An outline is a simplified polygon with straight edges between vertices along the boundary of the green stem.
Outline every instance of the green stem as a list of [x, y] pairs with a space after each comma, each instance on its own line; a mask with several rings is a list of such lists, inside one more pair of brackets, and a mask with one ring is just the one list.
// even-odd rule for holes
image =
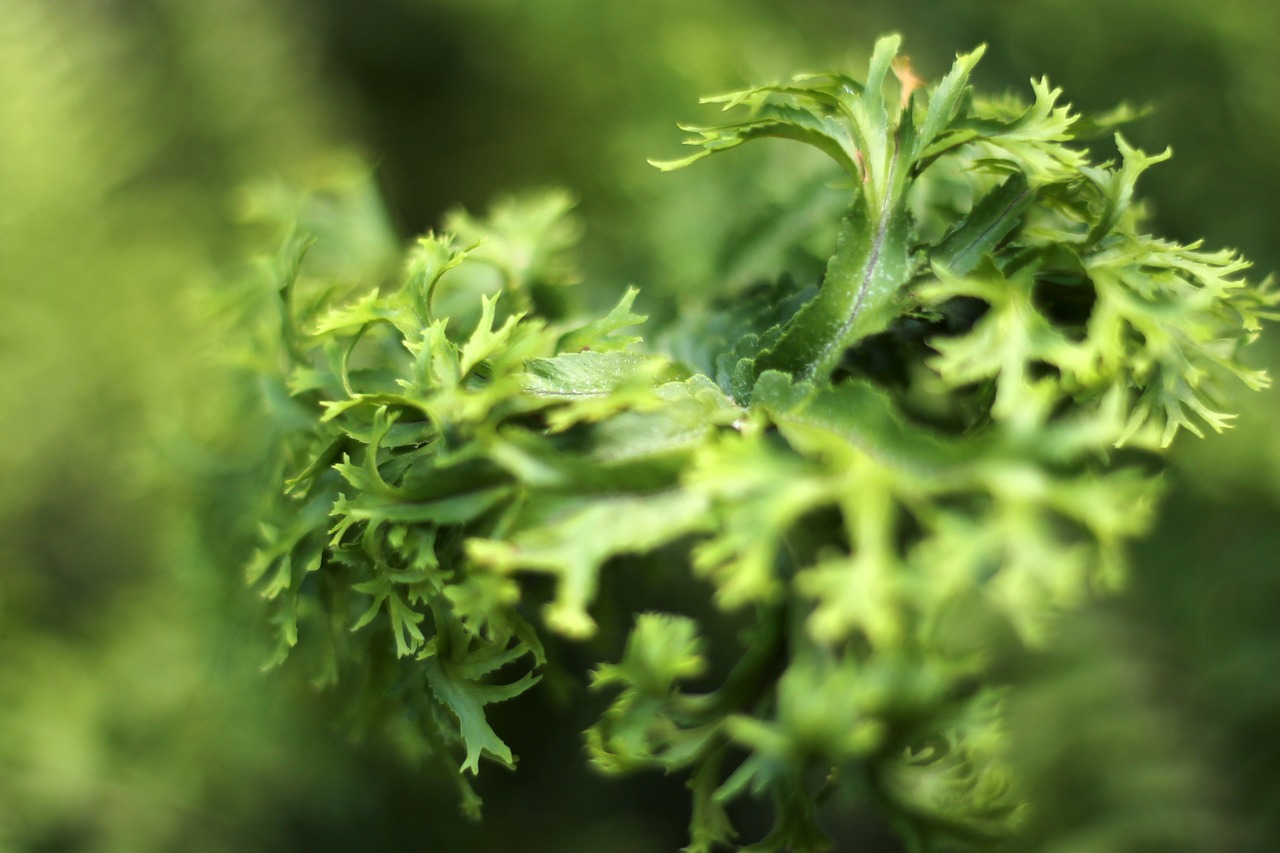
[[688, 727], [694, 727], [719, 720], [732, 713], [744, 711], [755, 705], [783, 672], [787, 666], [786, 611], [783, 605], [772, 605], [762, 613], [750, 646], [719, 688], [712, 693], [689, 698], [686, 709]]
[[897, 314], [902, 286], [909, 278], [908, 238], [908, 216], [903, 199], [902, 157], [894, 152], [883, 193], [860, 192], [841, 225], [835, 252], [828, 264], [821, 292], [794, 317], [776, 345], [756, 359], [756, 375], [768, 370], [783, 370], [804, 379], [825, 379], [837, 365], [845, 350], [866, 336], [883, 330]]

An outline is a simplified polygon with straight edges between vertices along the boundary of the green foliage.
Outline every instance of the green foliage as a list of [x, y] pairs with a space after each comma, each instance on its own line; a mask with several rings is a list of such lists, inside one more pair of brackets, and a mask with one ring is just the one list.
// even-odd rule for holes
[[[266, 378], [285, 436], [283, 494], [264, 523], [264, 544], [248, 569], [278, 625], [279, 651], [346, 695], [357, 715], [407, 714], [418, 721], [422, 743], [455, 769], [468, 808], [478, 804], [461, 772], [516, 761], [485, 709], [531, 689], [544, 671], [567, 665], [546, 636], [583, 642], [597, 633], [598, 601], [614, 567], [630, 559], [655, 578], [699, 577], [716, 611], [692, 601], [686, 614], [639, 613], [619, 664], [600, 663], [592, 685], [614, 698], [587, 738], [593, 762], [607, 773], [652, 768], [688, 774], [694, 805], [691, 852], [734, 843], [733, 808], [747, 797], [773, 801], [774, 828], [750, 850], [821, 850], [818, 807], [830, 797], [873, 799], [916, 850], [1006, 838], [1025, 810], [1006, 757], [999, 654], [1005, 637], [1043, 644], [1059, 613], [1123, 581], [1125, 545], [1147, 527], [1157, 484], [1151, 461], [1180, 431], [1227, 425], [1216, 396], [1225, 376], [1262, 388], [1267, 377], [1240, 365], [1236, 351], [1277, 313], [1277, 292], [1245, 284], [1242, 259], [1145, 235], [1133, 185], [1154, 158], [1115, 137], [1120, 159], [1096, 165], [1082, 143], [1134, 115], [1126, 109], [1082, 122], [1045, 81], [1034, 82], [1032, 103], [975, 96], [967, 80], [982, 51], [965, 56], [927, 93], [889, 37], [878, 42], [865, 80], [822, 74], [711, 99], [745, 118], [695, 132], [696, 155], [659, 166], [673, 169], [765, 136], [801, 141], [829, 156], [848, 202], [819, 289], [803, 272], [694, 313], [645, 345], [630, 290], [604, 318], [583, 318], [565, 286], [579, 279], [569, 253], [578, 233], [566, 197], [552, 193], [501, 203], [485, 218], [453, 214], [445, 234], [424, 236], [397, 268], [361, 193], [312, 195], [289, 205], [259, 205], [281, 226], [301, 222], [251, 285], [280, 295], [281, 317], [257, 328], [270, 363]], [[693, 614], [752, 623], [732, 648], [711, 648]], [[319, 208], [328, 212], [323, 235], [304, 237]]]

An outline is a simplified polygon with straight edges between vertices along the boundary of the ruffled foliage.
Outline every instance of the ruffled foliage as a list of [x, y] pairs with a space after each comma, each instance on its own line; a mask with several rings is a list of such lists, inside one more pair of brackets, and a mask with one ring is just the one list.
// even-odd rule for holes
[[[1128, 109], [1082, 122], [1044, 80], [1033, 84], [1033, 102], [975, 97], [967, 80], [982, 51], [964, 55], [935, 87], [923, 88], [889, 37], [878, 42], [865, 81], [828, 73], [711, 99], [746, 116], [725, 126], [693, 129], [698, 152], [670, 169], [764, 136], [803, 141], [831, 156], [850, 198], [822, 281], [775, 282], [667, 330], [661, 347], [645, 347], [630, 290], [604, 318], [577, 317], [564, 288], [579, 279], [570, 255], [577, 232], [566, 197], [552, 193], [504, 203], [487, 218], [455, 214], [445, 234], [422, 237], [399, 268], [387, 258], [367, 203], [317, 196], [293, 205], [303, 223], [257, 279], [260, 290], [280, 293], [283, 321], [260, 329], [268, 382], [285, 435], [283, 493], [266, 518], [264, 544], [248, 570], [279, 626], [279, 660], [297, 656], [366, 715], [410, 714], [425, 745], [462, 772], [516, 761], [485, 711], [530, 689], [550, 662], [539, 634], [582, 640], [595, 634], [603, 575], [623, 556], [659, 577], [686, 571], [703, 580], [716, 609], [753, 621], [737, 648], [712, 650], [690, 614], [639, 613], [621, 661], [597, 667], [593, 685], [615, 697], [587, 738], [593, 762], [607, 773], [655, 768], [688, 774], [694, 804], [690, 852], [734, 844], [733, 803], [759, 796], [774, 802], [774, 829], [750, 850], [821, 850], [818, 806], [830, 796], [873, 798], [916, 850], [1002, 839], [1019, 820], [1021, 797], [1002, 756], [1002, 690], [993, 662], [1002, 636], [1042, 643], [1056, 614], [1123, 580], [1125, 544], [1147, 527], [1156, 489], [1153, 460], [1181, 429], [1224, 428], [1217, 383], [1232, 374], [1257, 389], [1267, 377], [1240, 365], [1236, 351], [1276, 314], [1277, 293], [1245, 284], [1241, 258], [1144, 235], [1134, 182], [1155, 161], [1116, 136], [1119, 160], [1095, 165], [1081, 142], [1133, 116]], [[323, 233], [305, 236], [318, 206], [326, 211]], [[737, 660], [720, 673], [711, 658]], [[477, 803], [459, 772], [466, 804]]]

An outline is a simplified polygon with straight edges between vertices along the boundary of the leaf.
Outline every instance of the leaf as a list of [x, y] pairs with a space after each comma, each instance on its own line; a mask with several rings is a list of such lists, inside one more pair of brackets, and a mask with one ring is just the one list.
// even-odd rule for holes
[[[725, 151], [753, 138], [766, 137], [789, 138], [812, 145], [834, 159], [857, 185], [868, 184], [869, 207], [878, 209], [890, 194], [890, 163], [897, 156], [887, 138], [891, 126], [881, 91], [900, 42], [899, 36], [882, 37], [876, 44], [865, 85], [850, 85], [837, 74], [797, 79], [797, 85], [763, 87], [710, 100], [725, 102], [725, 109], [746, 104], [752, 106], [752, 118], [737, 124], [714, 128], [684, 128], [700, 135], [686, 144], [703, 146], [703, 152], [678, 161], [652, 163], [664, 170], [679, 169], [709, 154]], [[781, 94], [783, 103], [776, 103], [772, 96]]]
[[[552, 628], [575, 639], [592, 635], [596, 627], [587, 610], [595, 595], [602, 563], [614, 556], [647, 552], [707, 526], [705, 501], [699, 496], [678, 491], [648, 496], [598, 498], [583, 506], [571, 501], [560, 501], [564, 509], [538, 524], [516, 529], [506, 541], [474, 539], [467, 543], [467, 555], [480, 566], [502, 573], [532, 571], [551, 575], [557, 582], [555, 599], [546, 608], [546, 620]], [[553, 499], [547, 498], [547, 506], [555, 506]]]
[[593, 675], [593, 688], [616, 683], [626, 685], [642, 693], [663, 696], [669, 692], [677, 682], [699, 677], [706, 670], [706, 663], [696, 625], [692, 619], [668, 614], [643, 613], [638, 616], [628, 639], [622, 662], [616, 665], [600, 665]]
[[787, 533], [801, 516], [832, 501], [837, 489], [813, 464], [771, 447], [757, 434], [725, 438], [701, 450], [684, 482], [687, 489], [707, 501], [714, 511], [716, 522], [712, 536], [694, 547], [694, 568], [714, 581], [718, 605], [729, 610], [754, 602], [775, 601], [782, 593], [778, 565], [783, 559]]
[[937, 282], [917, 289], [917, 296], [927, 304], [963, 296], [980, 299], [990, 307], [967, 335], [936, 338], [930, 343], [939, 354], [928, 363], [951, 387], [959, 387], [986, 379], [995, 379], [997, 392], [991, 415], [1025, 434], [1039, 427], [1048, 417], [1053, 395], [1047, 386], [1056, 380], [1036, 376], [1037, 365], [1053, 365], [1065, 391], [1093, 388], [1099, 380], [1098, 354], [1091, 343], [1076, 343], [1040, 313], [1033, 300], [1036, 281], [1030, 269], [1007, 278], [989, 262], [962, 278], [942, 268], [935, 268]]
[[398, 656], [403, 657], [416, 652], [426, 640], [419, 626], [425, 618], [423, 614], [414, 610], [403, 600], [385, 573], [380, 572], [371, 580], [353, 585], [353, 590], [372, 596], [374, 600], [367, 610], [352, 625], [350, 630], [355, 631], [371, 623], [384, 605], [390, 622]]
[[618, 335], [618, 331], [646, 322], [647, 316], [632, 313], [631, 308], [639, 291], [633, 287], [628, 287], [627, 291], [614, 308], [606, 316], [591, 321], [563, 335], [557, 345], [557, 349], [562, 352], [586, 351], [609, 352], [626, 349], [642, 340], [638, 335]]
[[459, 377], [466, 377], [475, 367], [508, 347], [514, 332], [523, 315], [518, 314], [508, 317], [498, 329], [493, 328], [498, 297], [482, 297], [482, 313], [481, 318], [466, 344], [462, 345], [459, 355]]
[[1077, 176], [1086, 163], [1083, 152], [1060, 144], [1072, 140], [1072, 128], [1078, 117], [1070, 112], [1069, 106], [1057, 106], [1062, 89], [1051, 89], [1047, 79], [1031, 80], [1034, 102], [1024, 109], [1015, 102], [974, 101], [974, 112], [979, 121], [973, 125], [976, 135], [973, 140], [983, 146], [994, 160], [1008, 162], [1023, 173], [1032, 188], [1070, 180]]
[[519, 292], [538, 284], [561, 286], [574, 284], [580, 279], [571, 252], [579, 240], [581, 229], [577, 221], [569, 215], [575, 204], [571, 196], [559, 189], [525, 196], [501, 199], [491, 209], [487, 218], [478, 219], [460, 210], [453, 211], [446, 217], [446, 229], [462, 244], [475, 246], [468, 252], [474, 261], [494, 266], [502, 272], [506, 288]]
[[486, 705], [514, 698], [532, 687], [540, 679], [531, 673], [507, 685], [491, 685], [459, 675], [451, 662], [432, 656], [424, 659], [421, 664], [432, 693], [457, 719], [466, 750], [466, 757], [460, 769], [477, 775], [481, 756], [487, 755], [509, 768], [514, 767], [515, 759], [510, 749], [498, 736], [488, 722], [484, 710]]
[[1089, 234], [1089, 242], [1096, 242], [1109, 234], [1130, 206], [1138, 176], [1152, 165], [1168, 160], [1172, 155], [1172, 149], [1167, 149], [1160, 154], [1152, 156], [1130, 146], [1121, 134], [1116, 134], [1115, 139], [1122, 158], [1121, 168], [1116, 171], [1100, 171], [1086, 170], [1085, 174], [1096, 183], [1103, 196], [1102, 209]]
[[384, 521], [412, 523], [429, 523], [442, 526], [462, 524], [475, 519], [492, 509], [511, 494], [508, 487], [494, 487], [454, 495], [437, 500], [421, 501], [408, 501], [365, 495], [340, 499], [333, 504], [332, 514], [340, 520], [332, 528], [332, 540], [335, 544], [350, 527], [357, 522]]
[[655, 457], [686, 456], [703, 444], [716, 432], [739, 422], [746, 413], [729, 399], [708, 378], [699, 375], [683, 382], [671, 382], [660, 386], [653, 392], [658, 402], [654, 407], [621, 412], [596, 426], [587, 438], [587, 450], [595, 463], [611, 465], [655, 461]]
[[1023, 174], [1019, 173], [1009, 177], [995, 189], [985, 195], [968, 216], [959, 222], [930, 253], [931, 262], [936, 266], [954, 275], [963, 276], [973, 271], [985, 256], [993, 253], [998, 245], [1018, 226], [1035, 197]]
[[[408, 255], [403, 291], [412, 298], [412, 303], [416, 308], [419, 325], [429, 323], [432, 319], [431, 307], [435, 291], [444, 275], [462, 264], [470, 251], [456, 248], [452, 238], [429, 233], [417, 240], [417, 244]], [[408, 334], [413, 327], [401, 327], [401, 331]]]
[[663, 406], [656, 388], [674, 374], [669, 362], [661, 358], [630, 353], [585, 351], [564, 353], [548, 359], [532, 359], [526, 362], [527, 373], [524, 378], [524, 392], [540, 399], [564, 403], [548, 413], [548, 424], [553, 431], [561, 432], [578, 423], [603, 421], [619, 413], [631, 411], [651, 411]]
[[376, 291], [372, 291], [347, 304], [333, 308], [318, 320], [310, 332], [313, 337], [331, 336], [336, 333], [355, 334], [368, 325], [385, 321], [402, 329], [412, 329], [416, 324], [403, 306], [392, 303]]
[[857, 149], [847, 130], [834, 118], [809, 111], [785, 106], [769, 105], [759, 108], [758, 117], [737, 124], [707, 128], [682, 125], [682, 129], [698, 135], [685, 144], [702, 146], [703, 150], [686, 158], [669, 161], [650, 160], [650, 164], [664, 171], [671, 171], [685, 167], [711, 154], [724, 152], [755, 138], [778, 138], [789, 139], [809, 144], [831, 157], [855, 180], [861, 180], [861, 171], [855, 155]]
[[679, 693], [677, 683], [702, 676], [707, 669], [703, 642], [692, 619], [668, 614], [640, 613], [629, 636], [622, 662], [597, 666], [591, 683], [594, 690], [617, 685], [622, 688], [599, 722], [588, 733], [588, 742], [594, 764], [605, 772], [617, 773], [656, 763], [675, 768], [702, 761], [713, 741], [717, 725], [686, 725], [691, 698]]
[[584, 351], [562, 353], [551, 358], [530, 359], [526, 364], [527, 373], [523, 390], [532, 395], [567, 401], [582, 398], [606, 398], [638, 374], [646, 371], [655, 372], [650, 366], [656, 364], [658, 370], [667, 369], [667, 364], [663, 361], [633, 353]]
[[[961, 109], [965, 106], [968, 77], [985, 52], [985, 46], [981, 46], [970, 53], [959, 55], [954, 65], [930, 95], [925, 119], [915, 140], [915, 147], [912, 153], [912, 161], [925, 160], [925, 154], [941, 134], [958, 118], [962, 118]], [[940, 151], [930, 151], [930, 157], [936, 157]]]

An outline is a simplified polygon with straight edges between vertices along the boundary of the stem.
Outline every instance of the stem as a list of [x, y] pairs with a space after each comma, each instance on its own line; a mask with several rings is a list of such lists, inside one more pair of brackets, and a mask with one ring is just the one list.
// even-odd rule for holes
[[798, 312], [774, 347], [757, 358], [756, 375], [769, 370], [783, 370], [803, 379], [827, 378], [839, 361], [845, 349], [870, 334], [883, 330], [897, 314], [899, 292], [909, 277], [908, 246], [908, 217], [903, 200], [903, 184], [899, 152], [895, 147], [882, 194], [859, 192], [841, 227], [835, 252], [828, 264], [821, 292]]
[[693, 727], [713, 722], [735, 712], [747, 709], [756, 704], [784, 671], [787, 664], [786, 621], [786, 608], [780, 604], [768, 606], [757, 623], [757, 632], [748, 649], [729, 674], [721, 687], [712, 693], [696, 697], [696, 704], [690, 702], [688, 727]]

